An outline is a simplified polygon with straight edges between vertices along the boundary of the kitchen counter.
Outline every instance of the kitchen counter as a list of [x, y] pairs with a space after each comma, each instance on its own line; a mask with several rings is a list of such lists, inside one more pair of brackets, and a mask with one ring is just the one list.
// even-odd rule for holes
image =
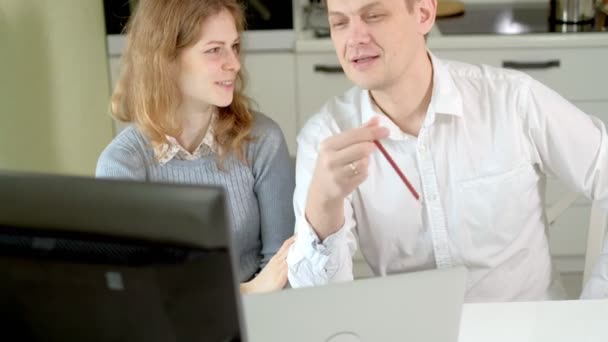
[[[429, 34], [427, 44], [430, 49], [470, 49], [481, 48], [485, 49], [498, 48], [557, 48], [566, 46], [571, 47], [603, 47], [608, 46], [608, 32], [563, 33], [526, 34], [516, 35], [473, 34], [469, 35], [454, 35], [446, 36], [442, 35], [436, 25]], [[328, 52], [333, 51], [333, 44], [329, 38], [315, 38], [312, 32], [305, 31], [301, 33], [296, 41], [295, 52], [309, 53], [316, 52]]]
[[499, 342], [570, 342], [574, 341], [599, 342], [608, 341], [608, 300], [596, 300], [556, 301], [499, 303], [465, 304], [462, 313], [459, 342], [484, 342], [488, 341]]
[[[547, 18], [549, 11], [549, 5], [547, 1], [523, 0], [522, 2], [504, 3], [466, 3], [464, 15], [437, 19], [433, 28], [429, 34], [427, 43], [430, 50], [461, 49], [527, 49], [560, 48], [564, 47], [573, 48], [585, 48], [604, 47], [608, 46], [608, 31], [600, 32], [598, 28], [591, 24], [572, 25], [566, 26], [557, 24]], [[319, 38], [314, 36], [313, 31], [299, 31], [295, 48], [296, 52], [311, 53], [333, 52], [333, 46], [330, 38]], [[326, 22], [328, 18], [322, 18], [325, 12], [318, 12], [314, 22]], [[576, 33], [572, 32], [562, 33], [562, 31], [586, 31]]]

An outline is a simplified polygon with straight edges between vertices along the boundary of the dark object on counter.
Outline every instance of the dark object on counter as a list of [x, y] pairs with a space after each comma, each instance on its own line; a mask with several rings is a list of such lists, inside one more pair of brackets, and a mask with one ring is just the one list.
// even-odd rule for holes
[[459, 1], [444, 0], [446, 1], [438, 1], [437, 6], [436, 18], [443, 18], [450, 17], [459, 16], [464, 14], [465, 9], [464, 2]]
[[594, 0], [550, 0], [550, 18], [557, 24], [568, 24], [572, 25], [581, 24], [587, 24], [592, 22], [594, 18], [595, 12]]
[[514, 35], [536, 33], [592, 32], [596, 31], [592, 20], [577, 24], [557, 23], [552, 17], [552, 10], [549, 3], [521, 3], [503, 4], [472, 3], [466, 5], [466, 10], [463, 16], [447, 18], [438, 18], [436, 24], [443, 36], [451, 35], [484, 34]]
[[589, 31], [593, 30], [595, 11], [594, 0], [551, 0], [550, 3], [549, 22], [554, 32], [574, 32]]
[[595, 23], [595, 27], [597, 31], [607, 31], [608, 29], [608, 0], [604, 0], [603, 3], [599, 4], [598, 5], [596, 12]]

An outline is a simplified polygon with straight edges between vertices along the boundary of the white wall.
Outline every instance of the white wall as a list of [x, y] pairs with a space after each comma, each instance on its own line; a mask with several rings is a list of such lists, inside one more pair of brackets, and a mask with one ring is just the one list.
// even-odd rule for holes
[[0, 151], [0, 169], [4, 169], [71, 174], [92, 175], [97, 157], [112, 135], [111, 121], [108, 114], [109, 85], [102, 0], [0, 0]]

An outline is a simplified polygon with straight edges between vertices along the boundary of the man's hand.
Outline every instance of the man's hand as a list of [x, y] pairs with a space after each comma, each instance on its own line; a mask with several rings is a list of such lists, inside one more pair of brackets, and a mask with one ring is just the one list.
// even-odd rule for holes
[[344, 221], [343, 206], [344, 199], [364, 181], [368, 175], [369, 156], [377, 148], [373, 141], [387, 137], [389, 133], [388, 129], [378, 126], [378, 121], [375, 117], [362, 127], [352, 129], [328, 138], [321, 145], [306, 204], [306, 217], [318, 236], [322, 239], [336, 232], [342, 225]]

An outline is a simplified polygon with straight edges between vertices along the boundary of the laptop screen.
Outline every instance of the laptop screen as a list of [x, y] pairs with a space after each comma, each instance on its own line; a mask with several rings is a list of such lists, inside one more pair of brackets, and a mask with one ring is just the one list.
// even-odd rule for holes
[[240, 341], [241, 329], [238, 299], [224, 211], [223, 194], [221, 189], [109, 181], [51, 176], [0, 175], [0, 295], [0, 334], [28, 341]]

